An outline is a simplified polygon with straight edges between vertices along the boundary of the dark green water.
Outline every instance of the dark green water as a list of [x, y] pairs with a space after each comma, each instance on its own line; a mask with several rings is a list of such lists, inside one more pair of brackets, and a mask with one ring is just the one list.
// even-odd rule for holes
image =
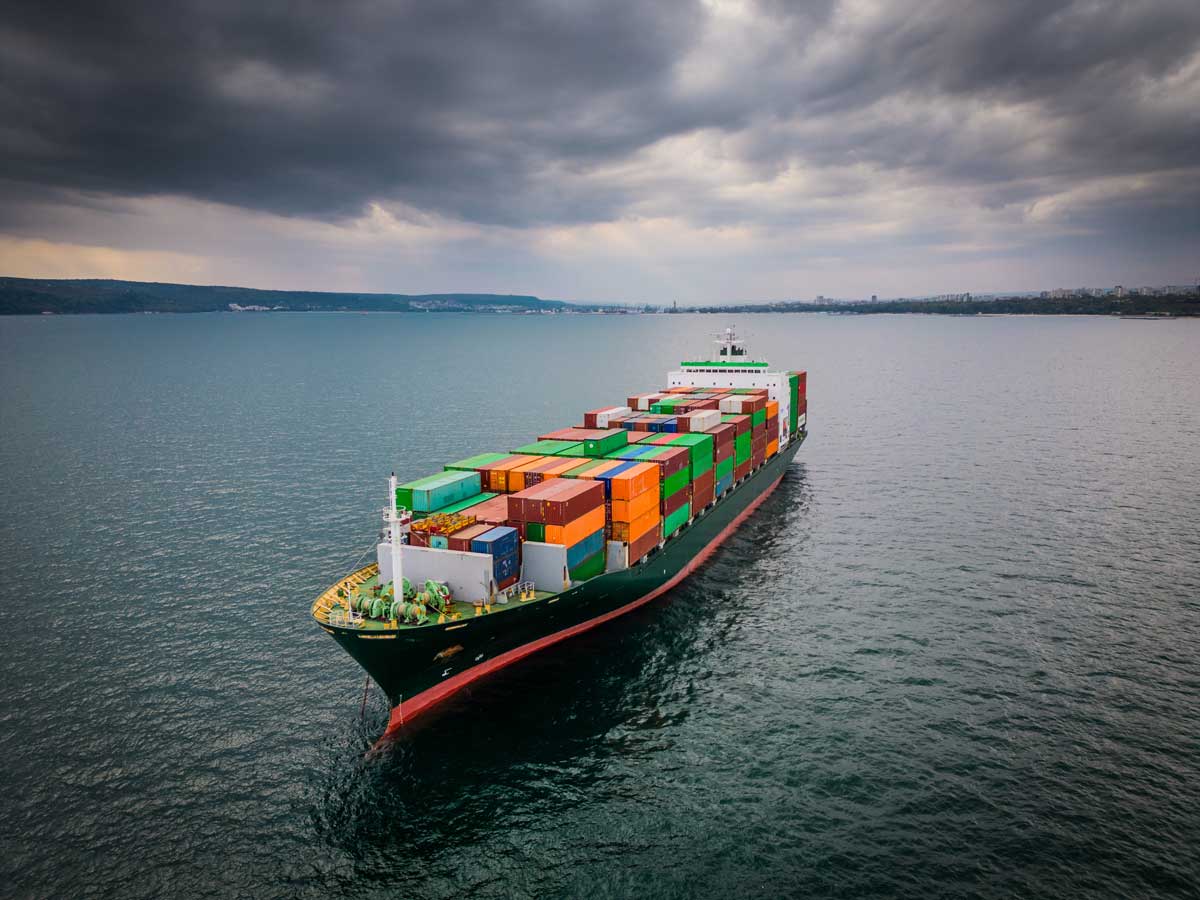
[[779, 490], [697, 575], [641, 611], [510, 669], [458, 698], [372, 762], [362, 758], [388, 717], [377, 689], [360, 721], [361, 673], [307, 617], [308, 602], [372, 542], [389, 471], [416, 476], [467, 453], [507, 448], [648, 387], [727, 321], [708, 317], [549, 318], [309, 315], [0, 319], [0, 559], [3, 563], [1, 893], [20, 897], [888, 897], [1197, 896], [1200, 810], [1200, 321], [763, 316], [735, 320], [777, 365], [809, 369], [811, 436]]

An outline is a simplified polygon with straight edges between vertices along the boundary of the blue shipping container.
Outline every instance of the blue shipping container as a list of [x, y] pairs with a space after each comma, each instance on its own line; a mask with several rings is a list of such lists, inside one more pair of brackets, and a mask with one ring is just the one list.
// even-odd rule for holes
[[568, 568], [575, 568], [595, 553], [604, 548], [604, 530], [600, 529], [577, 543], [567, 548], [567, 560]]
[[715, 483], [715, 492], [716, 496], [722, 496], [732, 485], [733, 477], [731, 473]]
[[497, 526], [473, 539], [471, 543], [471, 552], [492, 554], [495, 558], [517, 553], [519, 537], [516, 529], [509, 526]]
[[499, 583], [517, 573], [519, 568], [517, 553], [513, 553], [502, 556], [495, 557], [493, 564], [493, 576], [495, 581]]
[[606, 499], [611, 497], [611, 484], [610, 480], [612, 476], [628, 469], [639, 463], [634, 460], [624, 462], [617, 466], [601, 474], [596, 476], [596, 480], [603, 482]]

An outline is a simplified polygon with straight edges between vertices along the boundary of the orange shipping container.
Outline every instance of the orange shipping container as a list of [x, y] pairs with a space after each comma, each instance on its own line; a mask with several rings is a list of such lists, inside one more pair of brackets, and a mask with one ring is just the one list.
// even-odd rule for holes
[[507, 483], [510, 491], [517, 492], [537, 482], [541, 479], [527, 479], [525, 475], [541, 471], [543, 467], [554, 461], [555, 457], [534, 457], [528, 462], [509, 471]]
[[481, 474], [486, 473], [487, 479], [487, 490], [491, 492], [507, 492], [511, 490], [508, 479], [509, 472], [537, 459], [535, 456], [521, 454], [517, 454], [480, 468]]
[[656, 489], [644, 491], [632, 500], [613, 500], [611, 517], [614, 522], [632, 522], [650, 510], [658, 507], [659, 499], [658, 491]]
[[657, 492], [659, 484], [659, 466], [649, 463], [641, 463], [611, 477], [611, 497], [614, 501], [619, 500], [631, 500], [646, 492], [653, 490]]
[[605, 524], [605, 510], [603, 506], [597, 506], [584, 515], [562, 526], [546, 525], [545, 530], [545, 542], [572, 546], [587, 537], [602, 529]]
[[771, 418], [777, 416], [779, 412], [779, 405], [777, 401], [769, 400], [766, 405], [766, 418]]
[[613, 521], [612, 526], [611, 540], [620, 542], [633, 543], [657, 526], [660, 520], [657, 505], [653, 510], [640, 516], [631, 523]]
[[779, 445], [778, 439], [775, 439], [768, 442], [766, 446], [766, 456], [769, 457], [776, 455], [778, 453]]

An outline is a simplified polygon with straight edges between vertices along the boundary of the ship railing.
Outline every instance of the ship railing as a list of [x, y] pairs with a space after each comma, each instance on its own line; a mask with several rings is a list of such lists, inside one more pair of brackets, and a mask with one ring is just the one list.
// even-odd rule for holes
[[348, 611], [341, 607], [336, 607], [329, 611], [328, 618], [329, 624], [341, 627], [346, 627], [361, 628], [365, 617], [360, 613], [352, 611]]

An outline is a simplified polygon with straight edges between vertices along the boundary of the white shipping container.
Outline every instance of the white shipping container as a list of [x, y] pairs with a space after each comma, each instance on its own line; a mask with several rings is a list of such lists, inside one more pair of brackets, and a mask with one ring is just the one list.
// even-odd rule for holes
[[806, 427], [806, 414], [799, 414], [797, 418], [797, 429]]
[[632, 411], [629, 406], [621, 406], [608, 409], [598, 414], [596, 418], [597, 422], [597, 428], [603, 429], [607, 429], [611, 418], [627, 415]]
[[688, 415], [689, 421], [689, 431], [694, 432], [704, 432], [721, 424], [721, 412], [717, 410], [702, 410]]
[[651, 405], [658, 402], [665, 395], [661, 393], [652, 393], [639, 396], [637, 408], [640, 411], [648, 411]]

